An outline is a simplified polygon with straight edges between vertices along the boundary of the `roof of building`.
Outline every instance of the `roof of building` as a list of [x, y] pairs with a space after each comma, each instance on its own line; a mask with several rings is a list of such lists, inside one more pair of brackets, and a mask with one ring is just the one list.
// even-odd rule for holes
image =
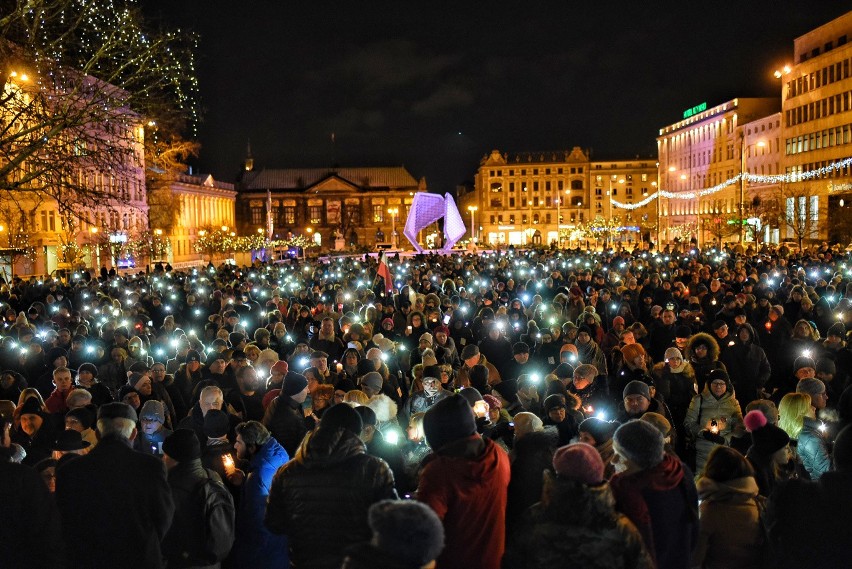
[[254, 172], [245, 172], [241, 186], [244, 191], [287, 190], [297, 191], [309, 188], [330, 177], [337, 177], [364, 189], [406, 188], [417, 187], [418, 183], [405, 167], [392, 167], [319, 168], [275, 169], [265, 169]]

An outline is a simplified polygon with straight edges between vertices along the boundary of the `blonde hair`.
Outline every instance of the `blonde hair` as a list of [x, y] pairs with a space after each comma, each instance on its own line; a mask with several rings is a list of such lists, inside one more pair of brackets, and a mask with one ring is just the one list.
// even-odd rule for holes
[[364, 392], [360, 390], [354, 390], [347, 392], [343, 399], [343, 402], [348, 403], [353, 407], [362, 406], [366, 406], [370, 399], [368, 395]]
[[786, 432], [791, 439], [797, 440], [802, 429], [803, 425], [803, 418], [811, 414], [811, 398], [809, 394], [803, 393], [789, 393], [781, 399], [778, 410], [779, 414], [779, 419], [778, 426]]
[[414, 429], [418, 440], [425, 440], [425, 431], [423, 425], [423, 421], [425, 416], [425, 412], [419, 412], [412, 414], [409, 420], [409, 427]]

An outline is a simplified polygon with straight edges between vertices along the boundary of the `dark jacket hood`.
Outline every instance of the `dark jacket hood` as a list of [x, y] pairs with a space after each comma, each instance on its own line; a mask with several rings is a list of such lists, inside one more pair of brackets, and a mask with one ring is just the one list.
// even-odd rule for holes
[[366, 454], [366, 447], [357, 435], [346, 429], [329, 429], [320, 427], [317, 431], [307, 437], [300, 447], [296, 457], [308, 468], [318, 467], [322, 468], [341, 463], [360, 454]]

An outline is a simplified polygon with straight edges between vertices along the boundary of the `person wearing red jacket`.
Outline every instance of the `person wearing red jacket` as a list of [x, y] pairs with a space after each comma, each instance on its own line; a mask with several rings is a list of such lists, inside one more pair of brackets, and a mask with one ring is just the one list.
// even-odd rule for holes
[[473, 409], [463, 396], [453, 395], [438, 402], [427, 411], [424, 418], [424, 429], [427, 441], [434, 451], [426, 460], [421, 476], [416, 498], [431, 507], [443, 522], [446, 539], [445, 547], [438, 560], [437, 566], [442, 569], [499, 569], [505, 548], [505, 518], [510, 468], [508, 455], [490, 439], [483, 439], [477, 432]]
[[48, 411], [53, 414], [64, 414], [69, 410], [66, 401], [69, 394], [72, 388], [72, 375], [70, 370], [66, 367], [59, 367], [53, 371], [53, 384], [55, 388], [46, 401], [45, 405]]

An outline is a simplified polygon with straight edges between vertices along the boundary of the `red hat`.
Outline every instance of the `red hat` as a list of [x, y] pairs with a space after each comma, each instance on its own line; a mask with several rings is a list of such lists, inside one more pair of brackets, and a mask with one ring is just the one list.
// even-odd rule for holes
[[271, 367], [270, 372], [280, 373], [285, 375], [289, 372], [289, 367], [288, 363], [284, 360], [279, 360]]
[[387, 323], [389, 323], [392, 327], [394, 324], [393, 319], [389, 318], [386, 318], [382, 320], [381, 325], [383, 326]]
[[449, 336], [450, 332], [449, 328], [445, 325], [442, 325], [435, 328], [434, 331], [435, 334], [442, 333], [445, 335]]
[[490, 394], [485, 394], [487, 395], [483, 395], [483, 400], [489, 405], [489, 409], [501, 409], [502, 405], [498, 399], [494, 396]]
[[591, 486], [600, 484], [604, 479], [604, 464], [598, 451], [590, 445], [585, 443], [574, 443], [560, 448], [555, 452], [552, 463], [557, 476], [563, 479], [573, 480]]
[[624, 318], [620, 316], [616, 316], [613, 320], [613, 326], [614, 326], [619, 323], [623, 325], [625, 324], [625, 322]]

